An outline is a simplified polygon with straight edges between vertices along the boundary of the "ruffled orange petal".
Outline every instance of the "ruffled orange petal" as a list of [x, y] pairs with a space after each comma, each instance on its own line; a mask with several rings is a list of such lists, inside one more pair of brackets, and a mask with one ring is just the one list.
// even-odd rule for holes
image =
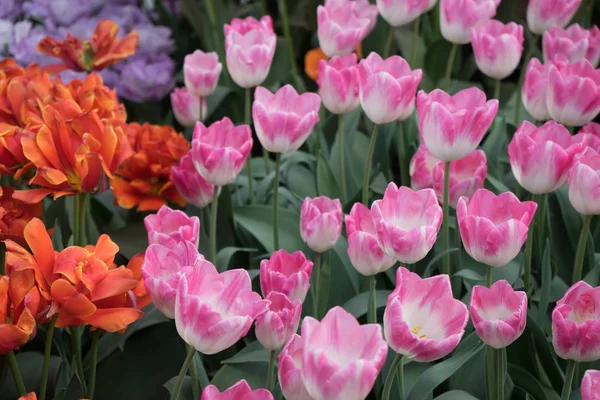
[[77, 291], [74, 286], [64, 279], [59, 279], [54, 281], [51, 288], [51, 293], [52, 297], [58, 304], [60, 309], [59, 313], [66, 312], [75, 317], [83, 319], [93, 314], [96, 310], [96, 306], [85, 296]]
[[95, 301], [125, 293], [133, 289], [137, 286], [138, 282], [133, 276], [132, 271], [122, 267], [120, 268], [114, 269], [108, 272], [107, 276], [95, 286], [93, 293], [91, 295], [91, 300]]
[[124, 330], [131, 324], [143, 316], [143, 312], [135, 308], [110, 308], [108, 309], [99, 309], [92, 315], [85, 318], [85, 321], [94, 327], [109, 332], [115, 332]]
[[55, 255], [51, 239], [42, 221], [37, 218], [33, 218], [24, 229], [24, 236], [30, 248], [37, 263], [37, 268], [46, 282], [50, 282], [54, 271]]

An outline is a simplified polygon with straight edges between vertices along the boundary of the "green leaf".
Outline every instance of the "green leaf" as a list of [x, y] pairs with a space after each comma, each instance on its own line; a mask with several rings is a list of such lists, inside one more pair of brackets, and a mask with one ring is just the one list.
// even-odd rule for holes
[[333, 199], [340, 198], [341, 190], [338, 183], [322, 153], [318, 156], [317, 169], [317, 182], [318, 192], [320, 196], [326, 196]]
[[554, 392], [545, 390], [542, 384], [532, 375], [526, 370], [516, 365], [508, 363], [508, 372], [513, 381], [515, 386], [522, 389], [530, 395], [530, 397], [536, 400], [558, 400], [561, 398]]
[[[192, 380], [190, 376], [185, 376], [182, 385], [179, 395], [178, 399], [185, 400], [198, 400], [194, 398], [192, 387]], [[168, 380], [163, 386], [167, 389], [170, 394], [173, 392], [178, 376], [174, 376], [174, 377]]]
[[536, 353], [539, 358], [541, 367], [544, 369], [553, 387], [557, 392], [561, 392], [564, 380], [564, 375], [555, 358], [552, 350], [544, 333], [533, 318], [528, 315], [527, 318], [526, 332], [529, 331], [533, 336]]
[[[434, 85], [445, 76], [445, 74], [452, 46], [453, 45], [444, 39], [439, 40], [434, 42], [427, 47], [424, 64], [425, 68], [425, 73], [431, 80]], [[460, 69], [461, 59], [462, 61], [461, 50], [462, 46], [458, 46], [453, 69], [454, 72]]]
[[490, 175], [486, 175], [486, 179], [497, 193], [503, 193], [511, 190], [503, 183], [499, 180]]
[[353, 266], [350, 261], [347, 253], [348, 247], [347, 239], [342, 235], [334, 247], [333, 251], [344, 267], [347, 275], [353, 287], [355, 294], [359, 293], [360, 289], [360, 280], [361, 276], [358, 272]]
[[232, 386], [240, 380], [244, 378], [253, 389], [262, 388], [266, 387], [266, 378], [268, 370], [268, 363], [261, 362], [257, 363], [229, 364], [225, 365], [216, 373], [211, 382], [214, 385], [222, 391]]
[[262, 362], [269, 363], [270, 353], [257, 341], [251, 343], [235, 355], [234, 356], [222, 361], [222, 364], [237, 364], [251, 362]]
[[319, 307], [317, 319], [322, 318], [326, 313], [329, 308], [329, 304], [330, 294], [332, 288], [330, 288], [331, 268], [331, 251], [321, 255], [321, 267], [320, 286], [318, 295], [319, 297]]
[[423, 277], [429, 277], [435, 264], [440, 260], [447, 254], [451, 254], [459, 250], [457, 249], [459, 248], [452, 248], [443, 251], [437, 254], [430, 260], [425, 269], [423, 275]]
[[550, 242], [548, 238], [546, 240], [546, 244], [542, 259], [542, 280], [540, 298], [538, 309], [537, 321], [541, 326], [546, 322], [547, 316], [547, 309], [550, 302], [550, 296], [552, 275], [552, 271], [550, 257], [551, 250], [550, 249]]
[[219, 272], [222, 272], [228, 269], [232, 257], [238, 252], [246, 252], [251, 253], [256, 252], [259, 250], [251, 248], [231, 247], [225, 247], [219, 251], [216, 257], [215, 264]]
[[459, 271], [452, 275], [452, 277], [461, 277], [464, 279], [482, 282], [480, 281], [485, 281], [486, 278], [482, 275], [470, 269], [463, 269]]
[[135, 255], [144, 251], [148, 246], [148, 234], [143, 222], [137, 222], [135, 223], [130, 223], [124, 228], [118, 231], [111, 233], [111, 238], [119, 247], [119, 252], [129, 259], [130, 259]]
[[477, 400], [477, 398], [466, 392], [461, 390], [453, 390], [448, 392], [447, 392], [435, 398], [434, 400], [469, 400], [474, 399], [472, 400]]
[[[367, 313], [368, 303], [370, 292], [364, 292], [355, 296], [346, 302], [343, 306], [344, 309], [351, 314], [356, 318], [360, 318]], [[389, 296], [392, 292], [391, 290], [377, 290], [375, 293], [376, 299], [376, 303], [377, 307], [385, 307], [387, 300]]]

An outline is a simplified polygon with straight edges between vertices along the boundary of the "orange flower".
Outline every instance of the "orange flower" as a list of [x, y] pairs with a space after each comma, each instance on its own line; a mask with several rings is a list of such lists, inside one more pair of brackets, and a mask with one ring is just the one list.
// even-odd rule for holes
[[22, 396], [17, 400], [37, 400], [37, 396], [35, 392], [31, 392], [25, 395], [26, 396]]
[[128, 263], [126, 268], [132, 271], [135, 279], [139, 281], [138, 285], [131, 291], [135, 300], [133, 306], [141, 310], [149, 304], [151, 300], [146, 290], [142, 273], [141, 268], [144, 262], [145, 257], [144, 253], [139, 253], [132, 257]]
[[128, 137], [134, 154], [122, 163], [111, 182], [111, 187], [118, 203], [121, 207], [129, 209], [137, 206], [138, 211], [148, 211], [157, 210], [169, 200], [183, 207], [187, 203], [179, 193], [171, 180], [170, 174], [172, 166], [177, 164], [190, 148], [189, 142], [171, 126], [160, 126], [148, 124], [130, 123], [128, 131]]
[[14, 189], [11, 187], [0, 187], [0, 240], [10, 239], [19, 243], [25, 245], [23, 234], [26, 225], [35, 217], [41, 217], [43, 210], [42, 203], [27, 204], [13, 198]]
[[318, 77], [318, 65], [321, 60], [328, 60], [328, 58], [324, 52], [320, 48], [316, 48], [308, 51], [305, 56], [305, 72], [313, 81], [317, 81]]
[[64, 62], [64, 66], [54, 66], [48, 70], [54, 72], [59, 72], [65, 69], [70, 69], [76, 71], [99, 71], [134, 54], [139, 40], [137, 31], [133, 31], [121, 39], [116, 38], [119, 28], [117, 24], [109, 20], [100, 20], [89, 40], [85, 40], [73, 36], [68, 33], [66, 40], [58, 41], [49, 36], [42, 39], [37, 46], [37, 50], [42, 53], [60, 59]]
[[49, 318], [58, 313], [57, 327], [79, 326], [89, 324], [94, 329], [100, 329], [110, 332], [122, 331], [130, 324], [140, 318], [143, 314], [139, 309], [132, 307], [130, 292], [139, 285], [131, 270], [123, 267], [117, 268], [114, 264], [114, 259], [119, 247], [106, 235], [101, 235], [95, 246], [80, 247], [74, 246], [69, 247], [60, 252], [54, 251], [50, 237], [41, 220], [34, 218], [25, 228], [24, 237], [31, 250], [31, 253], [13, 241], [7, 241], [7, 264], [13, 271], [24, 271], [33, 270], [41, 295], [51, 304], [45, 316]]

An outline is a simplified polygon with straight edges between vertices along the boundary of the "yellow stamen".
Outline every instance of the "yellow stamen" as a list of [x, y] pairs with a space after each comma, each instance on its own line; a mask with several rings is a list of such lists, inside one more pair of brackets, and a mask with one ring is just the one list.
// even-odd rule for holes
[[[420, 330], [423, 328], [420, 326], [415, 326], [411, 331], [413, 334], [418, 335]], [[417, 337], [420, 339], [422, 339], [426, 337], [426, 335], [424, 334]]]

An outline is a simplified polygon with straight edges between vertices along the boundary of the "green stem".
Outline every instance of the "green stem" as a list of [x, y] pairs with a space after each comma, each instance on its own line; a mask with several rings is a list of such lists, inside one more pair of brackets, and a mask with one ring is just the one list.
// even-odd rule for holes
[[[199, 399], [201, 395], [201, 387], [199, 376], [198, 367], [195, 361], [196, 360], [193, 360], [190, 367], [190, 375], [192, 382], [192, 393], [194, 397], [194, 399]], [[193, 350], [194, 349], [190, 349], [191, 345], [188, 345], [188, 351]], [[194, 359], [196, 355], [194, 353]]]
[[455, 265], [456, 269], [461, 269], [462, 263], [462, 241], [458, 222], [458, 218], [456, 218], [455, 223], [456, 221], [455, 236], [455, 247], [458, 249], [456, 253], [456, 261]]
[[341, 189], [341, 201], [343, 205], [346, 204], [347, 198], [346, 200], [347, 193], [345, 171], [345, 149], [344, 142], [343, 119], [343, 114], [338, 114], [338, 140], [339, 162], [340, 171]]
[[267, 382], [266, 386], [267, 390], [271, 391], [272, 392], [274, 388], [275, 382], [275, 363], [276, 353], [273, 349], [270, 353], [268, 372], [267, 378]]
[[50, 358], [51, 352], [54, 329], [58, 318], [58, 314], [56, 314], [50, 322], [46, 336], [44, 355], [41, 383], [40, 386], [40, 393], [39, 400], [45, 400], [46, 396], [46, 392], [48, 379]]
[[567, 364], [567, 372], [566, 372], [564, 384], [561, 397], [561, 400], [569, 400], [572, 389], [572, 384], [577, 363], [577, 362], [573, 360], [569, 360]]
[[370, 279], [370, 289], [369, 296], [368, 309], [367, 322], [371, 324], [377, 324], [376, 303], [376, 296], [375, 298], [376, 290], [376, 275], [373, 275]]
[[497, 396], [496, 385], [495, 362], [494, 358], [495, 356], [495, 349], [490, 346], [486, 346], [486, 368], [487, 382], [486, 389], [488, 400], [496, 400]]
[[500, 101], [501, 87], [501, 81], [502, 80], [498, 79], [495, 81], [494, 92], [494, 98]]
[[279, 241], [278, 218], [278, 210], [279, 212], [278, 201], [279, 184], [280, 174], [280, 160], [281, 154], [276, 152], [275, 178], [273, 185], [273, 224], [274, 246], [274, 251], [279, 250]]
[[201, 97], [199, 98], [200, 104], [199, 117], [199, 121], [202, 122], [203, 120], [204, 115], [203, 114], [203, 98]]
[[545, 242], [546, 236], [545, 238], [546, 216], [548, 193], [545, 193], [541, 195], [539, 204], [539, 208], [540, 212], [539, 211], [538, 228], [538, 242], [540, 243], [541, 249], [539, 252], [541, 254], [544, 250]]
[[218, 203], [219, 187], [215, 186], [213, 194], [213, 198], [211, 206], [210, 231], [209, 240], [209, 261], [215, 264], [216, 260], [216, 256], [217, 224], [217, 217]]
[[505, 349], [504, 348], [496, 350], [497, 362], [497, 375], [498, 379], [497, 386], [498, 396], [498, 400], [504, 400], [505, 396], [504, 394], [505, 380], [505, 372], [504, 353]]
[[448, 91], [450, 84], [451, 77], [456, 56], [458, 48], [457, 44], [453, 43], [452, 46], [449, 57], [448, 62], [446, 69], [444, 81], [443, 90]]
[[519, 126], [520, 120], [520, 116], [522, 97], [522, 89], [526, 73], [527, 66], [529, 61], [533, 54], [534, 49], [537, 45], [537, 36], [536, 35], [530, 44], [529, 42], [528, 50], [523, 60], [520, 74], [516, 92], [515, 115], [515, 125]]
[[492, 286], [493, 280], [493, 267], [492, 267], [488, 265], [487, 267], [486, 280], [486, 284], [488, 288]]
[[269, 156], [268, 151], [264, 148], [263, 147], [262, 152], [265, 170], [265, 173], [268, 174], [270, 173]]
[[[255, 200], [254, 199], [253, 180], [252, 169], [252, 156], [251, 151], [248, 157], [246, 164], [248, 181], [249, 199], [251, 205], [254, 205]], [[245, 124], [250, 126], [251, 122], [251, 88], [246, 88], [245, 93]]]
[[407, 158], [405, 141], [403, 129], [403, 121], [398, 121], [398, 134], [397, 138], [398, 146], [398, 157], [401, 176], [401, 186], [410, 186], [410, 178], [409, 171], [407, 167], [408, 165], [406, 162]]
[[87, 393], [87, 387], [84, 373], [82, 356], [81, 347], [82, 349], [81, 338], [82, 333], [81, 331], [81, 327], [70, 327], [71, 336], [73, 356], [78, 374], [81, 382], [81, 386], [83, 393]]
[[585, 256], [585, 252], [587, 241], [592, 215], [586, 215], [584, 220], [584, 224], [580, 235], [577, 247], [575, 260], [574, 264], [572, 284], [582, 280], [583, 264]]
[[378, 134], [379, 126], [378, 124], [374, 124], [372, 135], [366, 161], [364, 177], [363, 183], [362, 200], [363, 204], [368, 207], [369, 189], [370, 178], [371, 166], [374, 152]]
[[95, 390], [96, 374], [97, 368], [98, 348], [98, 344], [101, 331], [98, 329], [92, 333], [91, 356], [91, 365], [89, 377], [88, 398], [91, 400], [93, 399]]
[[444, 250], [446, 253], [443, 260], [443, 273], [449, 275], [451, 274], [450, 263], [450, 255], [447, 251], [448, 251], [450, 247], [449, 226], [450, 221], [449, 216], [449, 189], [450, 167], [450, 161], [446, 161], [444, 167], [444, 184], [443, 207], [443, 238]]
[[[531, 273], [532, 255], [533, 249], [534, 227], [530, 227], [528, 231], [528, 235], [526, 243], [525, 254], [524, 280], [525, 291], [529, 291], [531, 287]], [[532, 201], [536, 202], [537, 198], [536, 194], [532, 194]]]
[[287, 0], [280, 0], [280, 8], [283, 28], [285, 40], [288, 48], [289, 61], [291, 68], [292, 73], [296, 88], [299, 90], [301, 86], [300, 75], [299, 75], [295, 58], [293, 45], [288, 16]]
[[14, 381], [17, 388], [20, 396], [24, 396], [27, 394], [25, 385], [18, 365], [14, 351], [10, 351], [7, 355]]
[[317, 320], [319, 317], [319, 298], [320, 286], [321, 264], [321, 253], [315, 253], [314, 270], [315, 275], [314, 276], [314, 291], [315, 295], [314, 308], [314, 316]]
[[383, 56], [384, 59], [388, 57], [390, 54], [392, 46], [394, 33], [395, 29], [393, 26], [389, 26], [389, 30], [384, 49]]
[[86, 243], [86, 218], [87, 204], [86, 193], [80, 193], [75, 195], [73, 199], [74, 203], [74, 208], [73, 213], [74, 217], [73, 226], [73, 246], [84, 246]]
[[395, 375], [397, 370], [401, 364], [403, 358], [402, 354], [396, 354], [396, 355], [391, 365], [387, 375], [384, 387], [382, 396], [382, 400], [389, 400], [392, 386]]
[[397, 369], [398, 387], [399, 396], [399, 400], [404, 400], [404, 366], [403, 362], [400, 362]]
[[189, 346], [187, 356], [182, 366], [174, 387], [171, 397], [171, 400], [178, 400], [179, 396], [185, 376], [186, 376], [190, 365], [195, 355], [195, 349], [193, 346]]
[[412, 68], [415, 68], [417, 43], [419, 35], [421, 19], [420, 15], [415, 21], [414, 23], [413, 34], [411, 52], [410, 64]]

